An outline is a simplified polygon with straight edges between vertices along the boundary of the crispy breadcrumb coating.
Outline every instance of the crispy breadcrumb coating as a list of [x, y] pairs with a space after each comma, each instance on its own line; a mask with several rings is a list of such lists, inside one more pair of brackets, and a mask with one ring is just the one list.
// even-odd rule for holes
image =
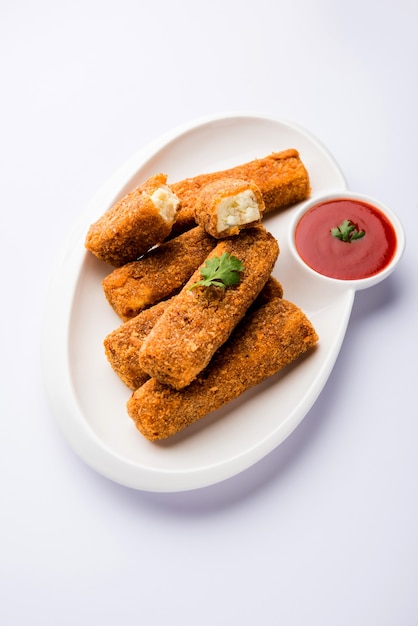
[[219, 257], [226, 252], [238, 258], [244, 265], [240, 281], [236, 286], [223, 289], [217, 286], [188, 288], [200, 280], [201, 268], [197, 269], [188, 282], [159, 319], [143, 344], [139, 353], [139, 364], [151, 376], [178, 389], [187, 386], [209, 362], [215, 351], [224, 343], [268, 280], [279, 253], [279, 247], [275, 238], [261, 225], [242, 231], [240, 236], [221, 240], [207, 258]]
[[196, 227], [153, 249], [140, 259], [113, 270], [102, 282], [105, 295], [109, 303], [122, 320], [126, 321], [134, 317], [141, 311], [177, 293], [216, 245], [217, 241], [206, 234], [202, 228]]
[[221, 238], [239, 234], [240, 230], [261, 221], [265, 206], [261, 193], [257, 185], [251, 181], [232, 178], [221, 178], [203, 187], [196, 198], [195, 211], [196, 222], [212, 236], [216, 238]]
[[84, 246], [97, 257], [115, 267], [119, 267], [138, 258], [146, 252], [153, 246], [161, 242], [169, 236], [179, 207], [179, 200], [166, 183], [167, 175], [159, 173], [153, 176], [125, 196], [106, 212], [94, 223], [89, 227]]
[[138, 359], [138, 354], [144, 340], [148, 335], [157, 321], [169, 304], [170, 300], [159, 302], [159, 303], [143, 311], [134, 318], [126, 322], [106, 336], [104, 342], [105, 353], [108, 360], [113, 369], [127, 386], [134, 390], [143, 384], [150, 376], [139, 366]]
[[[170, 300], [159, 303], [139, 313], [136, 317], [126, 322], [107, 335], [104, 341], [105, 353], [110, 364], [115, 372], [130, 389], [135, 390], [143, 384], [150, 376], [141, 368], [138, 359], [138, 354], [144, 340], [169, 304]], [[282, 285], [275, 278], [271, 276], [252, 306], [258, 307], [274, 297], [282, 297], [283, 293]]]
[[257, 185], [261, 192], [265, 206], [265, 214], [281, 209], [306, 199], [309, 195], [311, 190], [309, 176], [297, 150], [290, 148], [237, 166], [226, 170], [203, 174], [172, 183], [171, 188], [180, 200], [181, 204], [171, 233], [178, 234], [195, 226], [195, 206], [196, 198], [204, 186], [221, 178], [235, 178], [252, 181]]
[[139, 431], [149, 440], [160, 440], [172, 436], [209, 413], [220, 408], [246, 391], [284, 368], [312, 348], [318, 340], [317, 333], [308, 319], [295, 304], [274, 296], [272, 299], [245, 317], [228, 340], [215, 354], [206, 369], [187, 387], [179, 391], [154, 379], [149, 380], [133, 393], [127, 404], [127, 411]]

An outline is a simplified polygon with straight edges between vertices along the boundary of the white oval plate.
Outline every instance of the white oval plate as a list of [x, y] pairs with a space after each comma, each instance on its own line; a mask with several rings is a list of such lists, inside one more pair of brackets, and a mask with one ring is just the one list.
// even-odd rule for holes
[[354, 293], [352, 289], [318, 281], [293, 259], [287, 243], [289, 225], [297, 206], [265, 218], [265, 225], [278, 239], [281, 251], [273, 273], [283, 285], [285, 298], [295, 303], [308, 315], [320, 337], [318, 347], [309, 355], [226, 406], [204, 418], [170, 440], [158, 443], [149, 442], [136, 429], [126, 411], [126, 403], [131, 393], [112, 370], [104, 355], [103, 338], [121, 323], [104, 298], [101, 281], [112, 269], [85, 251], [84, 240], [89, 225], [129, 190], [154, 173], [161, 171], [168, 174], [168, 181], [172, 182], [204, 172], [223, 169], [288, 148], [297, 148], [310, 174], [313, 197], [330, 190], [346, 190], [344, 175], [326, 148], [305, 130], [287, 122], [244, 113], [207, 118], [190, 123], [161, 138], [138, 153], [118, 170], [92, 201], [66, 243], [55, 270], [46, 307], [42, 349], [44, 377], [53, 412], [69, 444], [83, 460], [101, 474], [123, 485], [147, 491], [170, 492], [194, 489], [221, 481], [251, 466], [280, 444], [297, 426], [315, 401], [327, 380], [340, 350], [352, 308]]

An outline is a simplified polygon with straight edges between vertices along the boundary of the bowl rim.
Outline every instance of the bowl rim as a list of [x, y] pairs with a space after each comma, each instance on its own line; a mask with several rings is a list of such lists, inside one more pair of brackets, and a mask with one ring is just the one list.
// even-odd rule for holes
[[[380, 282], [389, 276], [394, 270], [403, 256], [406, 244], [405, 231], [398, 217], [386, 204], [370, 195], [353, 191], [337, 189], [339, 190], [331, 190], [311, 197], [302, 203], [292, 217], [288, 234], [288, 241], [289, 247], [294, 258], [307, 272], [327, 282], [356, 290], [365, 289]], [[316, 206], [329, 201], [344, 199], [355, 200], [369, 204], [377, 209], [384, 214], [391, 224], [395, 232], [397, 245], [395, 252], [391, 260], [382, 270], [375, 274], [364, 278], [352, 279], [341, 279], [328, 276], [322, 274], [311, 267], [302, 259], [297, 249], [295, 241], [295, 234], [297, 226], [305, 214]]]

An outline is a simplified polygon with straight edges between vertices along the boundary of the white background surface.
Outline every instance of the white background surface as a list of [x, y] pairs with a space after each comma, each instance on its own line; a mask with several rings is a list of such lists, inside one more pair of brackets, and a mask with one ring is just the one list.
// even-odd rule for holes
[[[0, 623], [10, 626], [49, 624], [246, 625], [327, 626], [417, 626], [418, 534], [418, 413], [416, 399], [417, 247], [413, 237], [418, 228], [417, 157], [417, 41], [418, 5], [408, 0], [388, 1], [249, 2], [169, 3], [75, 1], [69, 3], [3, 1], [0, 7], [0, 148], [2, 264], [0, 495]], [[97, 190], [123, 161], [157, 136], [195, 117], [245, 109], [292, 121], [308, 129], [326, 145], [340, 165], [352, 190], [377, 197], [399, 216], [407, 233], [407, 249], [398, 270], [385, 282], [357, 295], [346, 338], [335, 368], [321, 396], [297, 430], [274, 452], [246, 472], [210, 488], [176, 494], [146, 493], [119, 486], [91, 470], [71, 450], [58, 429], [45, 395], [40, 363], [41, 331], [48, 285], [55, 260], [69, 231]]]

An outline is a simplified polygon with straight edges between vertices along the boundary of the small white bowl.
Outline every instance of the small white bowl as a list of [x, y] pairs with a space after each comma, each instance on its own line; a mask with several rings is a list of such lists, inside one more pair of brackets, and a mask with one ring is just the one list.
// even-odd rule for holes
[[[389, 276], [394, 270], [398, 264], [403, 254], [405, 247], [405, 235], [404, 230], [397, 216], [385, 205], [381, 202], [369, 196], [344, 190], [338, 190], [329, 192], [312, 198], [303, 203], [295, 213], [291, 221], [289, 231], [289, 245], [291, 252], [298, 263], [314, 276], [328, 282], [336, 284], [344, 285], [354, 290], [361, 290], [377, 284]], [[395, 232], [397, 244], [396, 249], [392, 258], [388, 264], [380, 271], [374, 275], [363, 278], [353, 279], [341, 279], [327, 276], [311, 268], [303, 259], [299, 253], [296, 246], [295, 237], [296, 229], [300, 221], [306, 213], [315, 207], [325, 202], [345, 199], [357, 201], [366, 203], [379, 210], [391, 223]]]

